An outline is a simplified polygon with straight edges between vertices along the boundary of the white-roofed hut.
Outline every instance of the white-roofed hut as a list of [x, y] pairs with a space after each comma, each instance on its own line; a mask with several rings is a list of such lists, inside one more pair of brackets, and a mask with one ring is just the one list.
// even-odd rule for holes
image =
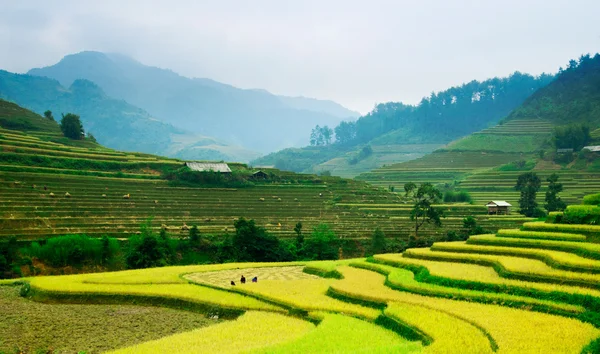
[[488, 209], [488, 214], [491, 215], [502, 215], [500, 214], [506, 215], [510, 214], [511, 208], [513, 206], [509, 203], [505, 201], [491, 201], [485, 205]]
[[185, 165], [193, 171], [202, 172], [211, 172], [230, 173], [232, 172], [229, 166], [225, 163], [215, 163], [195, 162], [186, 162]]

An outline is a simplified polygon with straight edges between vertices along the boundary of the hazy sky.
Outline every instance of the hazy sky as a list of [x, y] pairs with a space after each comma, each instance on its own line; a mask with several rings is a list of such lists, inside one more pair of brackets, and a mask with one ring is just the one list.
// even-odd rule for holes
[[600, 0], [495, 0], [491, 1], [429, 0], [400, 1], [310, 0], [168, 1], [0, 0], [0, 69], [23, 73], [31, 68], [54, 64], [65, 55], [85, 50], [124, 53], [148, 65], [169, 68], [187, 77], [205, 77], [243, 88], [262, 88], [278, 94], [306, 96], [333, 100], [366, 114], [376, 102], [397, 101], [415, 103], [430, 93], [472, 80], [507, 75], [516, 70], [530, 73], [553, 72], [581, 54], [600, 51]]

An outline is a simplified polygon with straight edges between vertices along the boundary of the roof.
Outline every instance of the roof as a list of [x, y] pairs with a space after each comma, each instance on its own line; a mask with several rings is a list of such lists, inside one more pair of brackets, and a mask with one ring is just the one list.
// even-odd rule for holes
[[511, 204], [505, 201], [491, 201], [485, 205], [488, 207], [491, 206], [496, 206], [509, 207], [513, 206]]
[[557, 149], [557, 151], [558, 153], [573, 152], [574, 149], [572, 148], [563, 148], [561, 149]]
[[186, 162], [185, 165], [194, 171], [204, 172], [213, 171], [215, 172], [230, 173], [232, 172], [228, 165], [225, 163], [212, 163], [190, 162]]
[[582, 149], [586, 149], [589, 150], [593, 152], [600, 152], [600, 146], [586, 146]]
[[264, 171], [260, 170], [257, 171], [252, 174], [255, 175], [260, 175], [265, 174], [266, 176], [266, 173]]

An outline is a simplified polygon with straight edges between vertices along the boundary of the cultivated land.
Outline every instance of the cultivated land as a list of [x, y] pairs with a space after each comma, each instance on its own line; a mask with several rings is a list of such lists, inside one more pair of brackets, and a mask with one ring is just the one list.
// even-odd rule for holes
[[[233, 231], [233, 221], [241, 217], [252, 219], [272, 233], [285, 238], [294, 236], [293, 228], [298, 221], [302, 222], [306, 231], [321, 223], [328, 223], [339, 237], [357, 240], [360, 251], [376, 227], [380, 227], [388, 237], [407, 241], [414, 227], [409, 219], [410, 206], [397, 195], [359, 181], [345, 180], [335, 177], [321, 177], [296, 174], [270, 169], [264, 171], [274, 174], [281, 182], [258, 182], [248, 188], [203, 188], [173, 187], [160, 176], [164, 170], [183, 167], [183, 161], [142, 154], [121, 152], [105, 148], [89, 141], [72, 141], [63, 137], [57, 125], [17, 106], [0, 105], [0, 115], [21, 123], [16, 130], [0, 128], [0, 196], [3, 202], [0, 206], [0, 237], [15, 236], [22, 240], [31, 240], [56, 235], [82, 233], [92, 236], [106, 235], [125, 238], [139, 230], [139, 225], [150, 217], [154, 217], [153, 225], [156, 230], [163, 225], [173, 234], [178, 234], [184, 224], [198, 226], [202, 233], [219, 234]], [[449, 229], [459, 230], [462, 226], [462, 218], [469, 215], [476, 216], [480, 224], [491, 231], [518, 226], [522, 219], [488, 217], [481, 206], [461, 206], [447, 205], [443, 229], [425, 227], [421, 233], [423, 237], [443, 237]], [[232, 168], [247, 174], [253, 172], [243, 165], [231, 164]], [[129, 199], [122, 198], [127, 194], [131, 195]]]
[[[49, 305], [59, 303], [137, 303], [180, 308], [209, 315], [212, 320], [196, 322], [200, 327], [218, 317], [226, 322], [184, 332], [137, 344], [108, 340], [100, 345], [96, 340], [80, 344], [76, 349], [93, 351], [111, 349], [118, 353], [181, 352], [205, 351], [232, 353], [372, 352], [435, 353], [589, 353], [598, 350], [600, 318], [600, 249], [576, 233], [577, 227], [564, 225], [561, 232], [540, 232], [537, 223], [527, 223], [522, 231], [505, 230], [493, 235], [472, 236], [467, 242], [435, 243], [432, 248], [411, 249], [402, 254], [384, 254], [365, 259], [334, 261], [282, 263], [249, 263], [172, 267], [104, 273], [30, 278], [0, 281], [4, 302], [23, 307], [23, 317], [27, 322], [40, 315], [31, 309], [41, 306], [60, 312], [63, 305]], [[321, 274], [339, 273], [337, 278], [324, 278], [302, 272], [307, 268], [319, 270]], [[9, 343], [16, 345], [25, 340], [17, 333], [9, 332], [5, 335]], [[249, 280], [256, 275], [259, 282], [242, 284], [238, 281], [242, 273]], [[29, 300], [16, 298], [20, 283], [24, 294]], [[59, 336], [55, 341], [57, 348], [67, 342]], [[89, 305], [88, 309], [103, 308], [108, 305]]]
[[[366, 181], [375, 186], [387, 187], [392, 186], [401, 190], [403, 185], [408, 182], [428, 182], [448, 185], [469, 192], [475, 204], [483, 205], [491, 200], [505, 200], [514, 205], [518, 205], [519, 193], [514, 188], [518, 175], [525, 171], [503, 171], [499, 167], [517, 161], [536, 160], [535, 151], [540, 149], [543, 143], [550, 138], [553, 126], [550, 122], [538, 119], [517, 119], [474, 134], [450, 144], [445, 148], [415, 160], [386, 166], [358, 176], [357, 180]], [[580, 203], [584, 195], [596, 192], [600, 186], [600, 171], [580, 170], [572, 169], [541, 161], [534, 162], [533, 170], [544, 182], [551, 173], [559, 174], [559, 181], [565, 186], [560, 198], [569, 204]], [[538, 203], [543, 204], [544, 194], [542, 188], [542, 193], [538, 193]]]

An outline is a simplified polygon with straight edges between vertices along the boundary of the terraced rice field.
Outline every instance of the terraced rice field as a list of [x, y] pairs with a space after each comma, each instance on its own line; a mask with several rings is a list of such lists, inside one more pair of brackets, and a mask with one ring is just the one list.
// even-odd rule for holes
[[[584, 240], [563, 241], [551, 232], [542, 238], [518, 237], [528, 235], [508, 230], [512, 237], [499, 237], [495, 235], [476, 236], [465, 242], [437, 243], [429, 249], [411, 249], [403, 254], [385, 254], [366, 259], [319, 262], [273, 263], [253, 263], [170, 267], [109, 273], [30, 278], [22, 280], [30, 283], [29, 299], [53, 302], [134, 302], [183, 308], [230, 320], [222, 323], [129, 346], [113, 347], [115, 353], [196, 352], [200, 350], [228, 353], [322, 353], [389, 352], [420, 353], [595, 353], [600, 342], [600, 319], [596, 316], [600, 308], [600, 261], [579, 255], [572, 247], [583, 249], [599, 247]], [[320, 269], [324, 273], [336, 270], [342, 279], [324, 278], [304, 273], [305, 268]], [[535, 246], [544, 243], [565, 245], [561, 251]], [[257, 275], [259, 281], [241, 284], [238, 280], [242, 273], [248, 280]], [[493, 246], [476, 241], [484, 238], [496, 240]], [[515, 247], [516, 240], [530, 243]], [[5, 285], [15, 281], [2, 281]]]
[[[212, 189], [171, 187], [160, 175], [162, 169], [183, 166], [183, 161], [142, 154], [120, 152], [79, 141], [79, 146], [65, 146], [59, 132], [36, 131], [24, 133], [0, 128], [0, 238], [14, 236], [26, 241], [56, 235], [82, 233], [92, 236], [106, 235], [124, 238], [139, 231], [139, 227], [148, 217], [154, 217], [153, 226], [156, 230], [164, 224], [172, 235], [178, 235], [183, 225], [197, 225], [202, 233], [221, 234], [233, 231], [233, 221], [240, 217], [252, 219], [269, 231], [281, 237], [294, 237], [294, 225], [300, 221], [307, 232], [320, 223], [328, 223], [340, 238], [357, 240], [360, 250], [368, 240], [376, 227], [380, 227], [389, 238], [398, 238], [406, 241], [413, 230], [409, 218], [410, 206], [402, 202], [397, 195], [361, 182], [332, 178], [303, 176], [274, 170], [288, 183], [258, 184], [254, 187], [237, 189], [217, 188]], [[487, 217], [482, 207], [469, 208], [448, 206], [443, 228], [425, 227], [420, 234], [424, 237], [442, 238], [449, 229], [458, 230], [462, 227], [462, 217], [476, 215], [480, 224], [491, 231], [517, 226], [523, 221]], [[288, 182], [311, 178], [314, 182], [302, 183]], [[127, 194], [131, 195], [129, 199], [122, 198]]]

